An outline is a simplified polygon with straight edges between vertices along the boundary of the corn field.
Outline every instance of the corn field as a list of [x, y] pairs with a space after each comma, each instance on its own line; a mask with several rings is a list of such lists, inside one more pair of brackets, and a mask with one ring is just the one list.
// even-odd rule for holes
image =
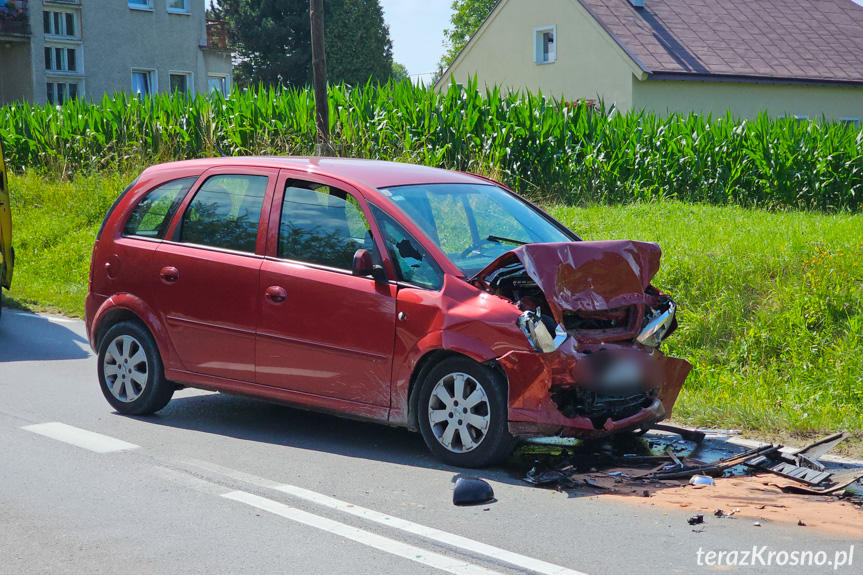
[[[825, 211], [859, 211], [863, 204], [863, 131], [834, 123], [773, 120], [763, 116], [754, 121], [678, 115], [663, 118], [647, 113], [619, 114], [615, 109], [595, 109], [586, 103], [570, 104], [538, 95], [502, 93], [499, 89], [478, 90], [476, 84], [455, 86], [440, 94], [405, 82], [380, 86], [330, 88], [330, 127], [338, 155], [412, 162], [486, 174], [535, 199], [572, 203], [616, 203], [670, 199], [692, 202]], [[138, 169], [151, 163], [212, 156], [286, 154], [307, 156], [315, 150], [314, 97], [310, 90], [257, 89], [221, 96], [158, 95], [142, 99], [121, 94], [98, 102], [70, 101], [61, 106], [10, 105], [0, 109], [0, 130], [10, 170], [37, 170], [53, 176], [71, 177], [86, 172]]]

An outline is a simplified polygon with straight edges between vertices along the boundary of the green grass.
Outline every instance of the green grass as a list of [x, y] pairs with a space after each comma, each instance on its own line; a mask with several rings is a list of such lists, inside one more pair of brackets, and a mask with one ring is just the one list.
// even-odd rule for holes
[[[662, 201], [621, 206], [551, 207], [551, 212], [583, 237], [591, 240], [627, 238], [659, 242], [664, 252], [662, 267], [654, 283], [674, 296], [681, 306], [679, 331], [666, 343], [667, 352], [688, 359], [695, 367], [678, 404], [674, 418], [690, 424], [741, 429], [762, 436], [791, 434], [800, 438], [844, 428], [853, 431], [861, 444], [863, 424], [863, 215], [778, 212]], [[11, 177], [17, 267], [11, 297], [15, 306], [82, 316], [92, 242], [106, 210], [135, 173], [108, 177], [88, 176], [64, 183], [30, 174]]]
[[95, 236], [105, 214], [121, 191], [133, 180], [135, 176], [83, 176], [70, 181], [43, 178], [33, 174], [21, 175], [9, 174], [13, 221], [13, 244], [17, 251], [12, 290], [3, 294], [5, 305], [41, 311], [55, 312], [83, 318], [91, 253]]

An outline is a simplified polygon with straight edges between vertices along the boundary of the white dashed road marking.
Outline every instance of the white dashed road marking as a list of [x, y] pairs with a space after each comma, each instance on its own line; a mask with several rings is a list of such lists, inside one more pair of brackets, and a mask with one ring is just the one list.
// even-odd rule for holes
[[501, 575], [500, 573], [457, 559], [438, 554], [329, 519], [300, 510], [269, 499], [241, 491], [233, 491], [222, 496], [312, 527], [347, 538], [368, 546], [415, 562], [458, 575]]
[[467, 538], [348, 503], [344, 501], [296, 486], [276, 483], [270, 480], [202, 461], [188, 460], [186, 462], [206, 470], [261, 487], [279, 491], [312, 503], [354, 515], [367, 520], [474, 553], [486, 556], [518, 567], [547, 575], [584, 575], [586, 574], [489, 545]]
[[98, 453], [108, 453], [139, 448], [139, 446], [114, 438], [57, 422], [47, 423], [25, 426], [22, 429]]

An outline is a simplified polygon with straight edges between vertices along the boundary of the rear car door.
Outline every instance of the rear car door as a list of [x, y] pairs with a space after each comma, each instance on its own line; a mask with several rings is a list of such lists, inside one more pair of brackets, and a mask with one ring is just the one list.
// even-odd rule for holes
[[366, 277], [354, 277], [351, 272], [352, 255], [360, 248], [368, 249], [376, 260], [378, 247], [369, 226], [365, 201], [355, 189], [337, 181], [322, 177], [296, 176], [283, 170], [277, 189], [269, 223], [268, 256], [263, 264], [257, 298], [259, 312], [257, 358], [257, 383], [330, 398], [379, 407], [389, 407], [390, 377], [396, 318], [396, 285]]
[[183, 366], [190, 372], [249, 382], [255, 380], [255, 333], [258, 310], [257, 295], [259, 274], [266, 245], [265, 226], [258, 226], [262, 216], [270, 207], [278, 170], [234, 167], [213, 169], [204, 174], [181, 208], [166, 240], [161, 243], [154, 254], [150, 272], [154, 300]]

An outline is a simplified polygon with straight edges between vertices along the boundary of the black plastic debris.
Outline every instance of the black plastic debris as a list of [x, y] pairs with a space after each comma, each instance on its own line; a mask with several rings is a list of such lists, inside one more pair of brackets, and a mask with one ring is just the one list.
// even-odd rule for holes
[[846, 474], [842, 476], [834, 476], [834, 473], [825, 470], [825, 466], [817, 460], [849, 437], [849, 432], [841, 432], [821, 439], [808, 445], [792, 454], [787, 454], [777, 451], [773, 452], [746, 462], [747, 466], [763, 471], [769, 472], [805, 485], [793, 485], [783, 486], [783, 491], [817, 494], [831, 494], [841, 491], [860, 477], [853, 474]]
[[768, 445], [744, 452], [727, 458], [721, 459], [711, 464], [701, 464], [679, 468], [673, 468], [668, 471], [662, 470], [653, 472], [646, 476], [656, 479], [678, 479], [687, 478], [697, 475], [705, 475], [713, 477], [721, 477], [726, 470], [761, 456], [770, 454], [779, 450], [781, 446]]
[[569, 478], [561, 471], [555, 469], [539, 472], [534, 466], [523, 479], [524, 481], [533, 485], [547, 485], [561, 483]]
[[684, 439], [699, 444], [703, 441], [706, 435], [703, 431], [693, 430], [662, 423], [660, 424], [655, 424], [651, 425], [651, 429], [655, 429], [676, 434], [680, 436]]
[[704, 523], [704, 517], [702, 514], [698, 514], [693, 516], [688, 519], [688, 524], [691, 525], [696, 525]]
[[461, 477], [456, 482], [453, 494], [453, 503], [458, 506], [476, 505], [486, 503], [494, 500], [494, 492], [491, 486], [485, 481], [479, 478]]

